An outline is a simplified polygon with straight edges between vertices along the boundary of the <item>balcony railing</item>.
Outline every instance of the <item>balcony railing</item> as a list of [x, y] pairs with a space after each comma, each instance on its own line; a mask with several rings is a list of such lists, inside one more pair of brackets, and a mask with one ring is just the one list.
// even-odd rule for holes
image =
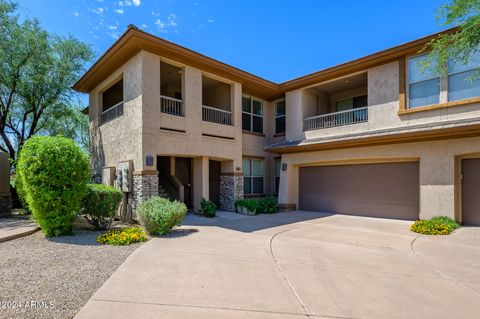
[[202, 110], [202, 120], [205, 121], [217, 123], [227, 125], [232, 125], [232, 112], [208, 106], [203, 105]]
[[123, 101], [109, 108], [101, 113], [101, 124], [107, 123], [108, 122], [118, 117], [123, 115]]
[[304, 131], [316, 130], [325, 128], [342, 126], [347, 125], [365, 122], [369, 121], [368, 120], [368, 107], [362, 107], [349, 110], [325, 114], [304, 119]]
[[161, 95], [163, 96], [160, 96], [161, 100], [161, 112], [164, 113], [180, 116], [183, 116], [183, 102], [182, 100], [169, 97], [165, 96]]

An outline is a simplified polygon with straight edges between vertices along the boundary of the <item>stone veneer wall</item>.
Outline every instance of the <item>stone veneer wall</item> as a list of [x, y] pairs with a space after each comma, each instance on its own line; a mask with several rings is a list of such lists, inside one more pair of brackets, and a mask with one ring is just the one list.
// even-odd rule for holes
[[11, 212], [11, 207], [12, 203], [10, 195], [0, 195], [0, 214], [10, 214]]
[[234, 203], [236, 199], [243, 198], [243, 175], [220, 175], [220, 209], [230, 211], [234, 211], [235, 209]]
[[158, 175], [137, 175], [133, 174], [133, 191], [132, 210], [134, 214], [136, 209], [136, 208], [141, 201], [145, 199], [153, 196], [157, 196], [159, 192], [158, 189]]

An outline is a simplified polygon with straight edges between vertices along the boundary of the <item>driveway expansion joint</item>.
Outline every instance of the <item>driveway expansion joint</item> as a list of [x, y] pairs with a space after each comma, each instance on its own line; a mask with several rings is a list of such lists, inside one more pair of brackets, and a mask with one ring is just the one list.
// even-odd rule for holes
[[414, 247], [414, 245], [417, 241], [420, 238], [425, 236], [419, 235], [418, 236], [414, 238], [410, 245], [412, 253], [418, 258], [418, 260], [435, 271], [439, 274], [446, 280], [452, 281], [454, 283], [465, 290], [478, 296], [480, 296], [480, 293], [473, 289], [469, 287], [462, 284], [461, 281], [456, 280], [456, 279], [449, 276], [437, 268], [432, 264], [423, 259], [416, 251]]

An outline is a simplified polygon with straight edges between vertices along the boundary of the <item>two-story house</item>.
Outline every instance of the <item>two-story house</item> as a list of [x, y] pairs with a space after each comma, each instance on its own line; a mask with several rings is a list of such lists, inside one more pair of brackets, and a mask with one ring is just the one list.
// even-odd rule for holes
[[132, 205], [134, 209], [142, 198], [158, 194], [181, 200], [198, 212], [201, 197], [213, 200], [223, 209], [232, 210], [235, 198], [277, 195], [281, 208], [405, 219], [428, 218], [437, 215], [451, 216], [464, 223], [480, 223], [480, 197], [474, 195], [480, 187], [480, 80], [471, 77], [480, 66], [480, 53], [468, 65], [448, 64], [446, 73], [441, 75], [421, 69], [419, 52], [433, 35], [280, 84], [271, 82], [144, 32], [132, 26], [87, 72], [73, 88], [91, 95], [89, 108], [92, 163], [92, 172], [109, 184], [119, 163], [129, 162], [133, 171]]

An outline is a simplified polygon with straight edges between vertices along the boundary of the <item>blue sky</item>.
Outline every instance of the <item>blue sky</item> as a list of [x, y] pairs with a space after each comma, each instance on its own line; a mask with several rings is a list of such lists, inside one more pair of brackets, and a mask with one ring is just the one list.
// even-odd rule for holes
[[377, 1], [320, 1], [252, 1], [248, 0], [222, 1], [190, 0], [186, 1], [164, 0], [18, 0], [21, 16], [37, 17], [46, 30], [60, 34], [71, 34], [91, 45], [98, 58], [129, 25], [133, 24], [149, 32], [272, 81], [281, 82], [394, 46], [444, 29], [435, 18], [435, 11], [444, 1], [427, 0]]

